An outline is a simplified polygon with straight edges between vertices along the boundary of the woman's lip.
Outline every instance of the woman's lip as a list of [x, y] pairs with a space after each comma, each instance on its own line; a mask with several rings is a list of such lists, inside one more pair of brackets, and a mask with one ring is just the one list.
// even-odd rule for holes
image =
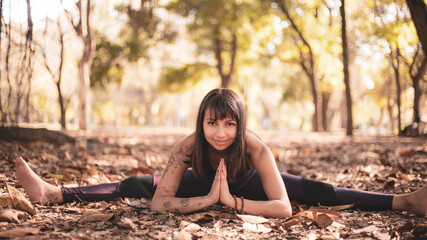
[[227, 140], [214, 140], [214, 142], [218, 145], [227, 145], [225, 144], [229, 141]]

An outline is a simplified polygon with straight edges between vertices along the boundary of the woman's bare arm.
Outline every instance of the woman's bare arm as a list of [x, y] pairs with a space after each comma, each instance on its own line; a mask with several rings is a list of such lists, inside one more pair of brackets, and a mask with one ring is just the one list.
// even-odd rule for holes
[[[248, 132], [246, 139], [247, 146], [247, 150], [251, 160], [251, 163], [258, 172], [261, 178], [264, 190], [269, 200], [265, 201], [257, 201], [244, 199], [244, 212], [255, 215], [262, 215], [266, 217], [280, 217], [285, 218], [292, 215], [292, 208], [280, 173], [276, 165], [275, 160], [269, 148], [258, 138], [252, 133]], [[235, 201], [231, 195], [223, 197], [224, 196], [221, 191], [221, 202], [226, 205], [233, 208], [235, 207]], [[242, 201], [237, 198], [237, 209], [240, 210], [242, 206]]]
[[[185, 162], [190, 160], [189, 156], [191, 153], [194, 140], [194, 135], [190, 135], [174, 147], [163, 175], [158, 185], [152, 200], [151, 207], [151, 211], [162, 211], [186, 213], [203, 209], [218, 202], [219, 196], [219, 187], [217, 193], [211, 190], [210, 194], [206, 196], [187, 198], [180, 198], [174, 197], [177, 191], [182, 178], [189, 165], [185, 163]], [[215, 200], [215, 194], [217, 195]]]

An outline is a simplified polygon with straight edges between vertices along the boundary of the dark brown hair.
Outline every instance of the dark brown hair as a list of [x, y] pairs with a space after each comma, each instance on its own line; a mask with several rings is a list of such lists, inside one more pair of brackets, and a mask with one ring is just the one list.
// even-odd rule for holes
[[246, 143], [245, 139], [246, 123], [246, 118], [243, 104], [241, 98], [232, 90], [224, 88], [219, 88], [210, 91], [204, 98], [200, 105], [197, 118], [195, 135], [195, 139], [191, 162], [192, 169], [196, 176], [204, 180], [210, 179], [214, 177], [215, 172], [210, 165], [208, 158], [208, 148], [209, 144], [206, 139], [204, 134], [203, 127], [204, 115], [208, 109], [215, 120], [221, 120], [227, 117], [230, 117], [237, 122], [237, 132], [236, 137], [233, 143], [230, 147], [231, 153], [229, 157], [225, 161], [227, 169], [227, 177], [229, 182], [237, 182], [245, 177], [246, 172], [248, 169], [248, 165], [245, 158], [246, 156]]

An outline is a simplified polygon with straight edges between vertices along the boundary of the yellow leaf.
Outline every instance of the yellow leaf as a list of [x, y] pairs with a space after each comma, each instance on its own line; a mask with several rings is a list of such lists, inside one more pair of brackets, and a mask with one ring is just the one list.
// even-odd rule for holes
[[64, 175], [60, 174], [56, 174], [50, 173], [48, 174], [53, 178], [60, 180], [63, 180], [64, 179]]

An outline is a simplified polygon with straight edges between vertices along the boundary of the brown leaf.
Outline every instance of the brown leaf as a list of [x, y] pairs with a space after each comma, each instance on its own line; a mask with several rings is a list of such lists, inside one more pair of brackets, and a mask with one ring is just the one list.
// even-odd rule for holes
[[212, 216], [210, 212], [201, 212], [203, 213], [198, 213], [192, 214], [188, 216], [188, 219], [193, 222], [204, 222], [211, 221], [213, 216]]
[[345, 204], [347, 205], [342, 205], [332, 206], [328, 207], [328, 209], [333, 211], [337, 211], [353, 208], [354, 206], [354, 204]]
[[105, 222], [112, 218], [115, 215], [111, 213], [101, 213], [97, 212], [99, 213], [93, 213], [85, 215], [84, 215], [77, 221], [80, 222]]
[[276, 223], [276, 226], [283, 226], [281, 227], [286, 228], [299, 224], [300, 222], [301, 221], [297, 218], [293, 218], [283, 223]]
[[98, 170], [94, 167], [92, 167], [88, 169], [87, 172], [89, 176], [95, 176], [99, 175]]
[[317, 226], [324, 227], [328, 226], [333, 223], [333, 218], [339, 218], [340, 214], [332, 210], [326, 209], [310, 209], [312, 210], [307, 210], [299, 213], [294, 216], [299, 216], [306, 217], [316, 222]]
[[0, 233], [0, 237], [7, 238], [12, 238], [21, 237], [30, 234], [38, 234], [40, 230], [40, 228], [17, 228], [9, 230], [8, 230], [1, 232]]
[[151, 175], [153, 174], [153, 170], [147, 167], [139, 167], [135, 168], [132, 168], [129, 172], [130, 175], [134, 176], [147, 175]]
[[0, 211], [0, 221], [6, 221], [16, 223], [20, 223], [19, 218], [23, 218], [25, 219], [29, 217], [29, 216], [26, 212], [18, 211], [20, 210], [8, 209], [4, 209]]
[[322, 213], [323, 214], [318, 214], [315, 219], [316, 224], [320, 227], [324, 227], [328, 226], [332, 224], [334, 220], [326, 214]]
[[6, 197], [2, 196], [1, 198], [0, 196], [0, 206], [3, 207], [7, 207], [12, 205], [12, 201], [10, 197]]
[[415, 179], [415, 175], [413, 174], [405, 174], [403, 173], [399, 175], [398, 178], [398, 179], [402, 180], [411, 181]]
[[8, 191], [12, 201], [12, 204], [16, 209], [25, 211], [31, 214], [31, 215], [35, 215], [37, 212], [36, 210], [30, 201], [26, 199], [20, 191], [13, 187], [7, 184], [6, 183], [7, 189]]
[[238, 218], [239, 219], [245, 222], [250, 223], [265, 223], [269, 221], [269, 220], [263, 217], [251, 215], [246, 215], [236, 214]]
[[410, 150], [407, 150], [399, 152], [399, 155], [402, 156], [412, 156], [414, 153], [414, 151]]

